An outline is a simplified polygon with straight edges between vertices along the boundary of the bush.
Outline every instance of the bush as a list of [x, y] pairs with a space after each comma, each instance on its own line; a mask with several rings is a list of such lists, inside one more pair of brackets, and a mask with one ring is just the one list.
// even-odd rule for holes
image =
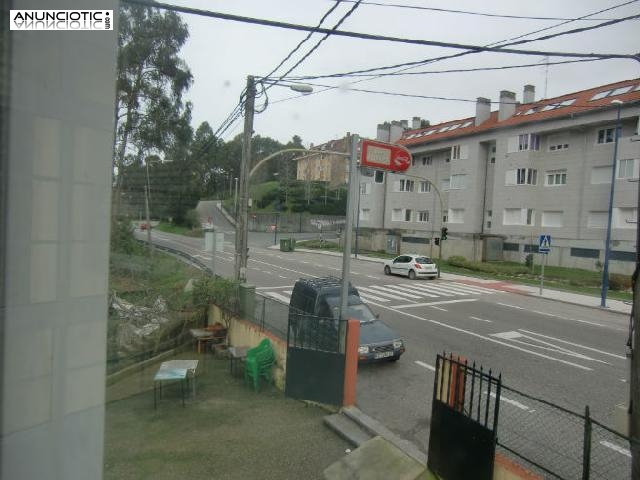
[[530, 253], [526, 255], [525, 260], [525, 265], [529, 268], [531, 268], [533, 265], [534, 258], [533, 254]]
[[468, 268], [469, 267], [469, 263], [464, 256], [452, 256], [447, 259], [447, 261], [450, 265], [464, 268]]
[[622, 291], [626, 291], [631, 290], [632, 286], [632, 280], [630, 275], [610, 274], [609, 277], [609, 288], [612, 290]]
[[111, 222], [111, 229], [110, 244], [111, 252], [132, 255], [139, 255], [143, 252], [143, 248], [133, 235], [133, 227], [131, 223], [128, 219], [119, 219], [113, 218]]
[[184, 222], [186, 227], [191, 229], [200, 228], [201, 222], [199, 213], [195, 209], [191, 209], [186, 212], [185, 218]]

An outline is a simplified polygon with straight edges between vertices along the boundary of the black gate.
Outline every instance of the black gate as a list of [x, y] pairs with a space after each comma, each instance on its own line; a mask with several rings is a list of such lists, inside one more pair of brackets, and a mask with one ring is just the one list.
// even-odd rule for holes
[[464, 480], [472, 478], [476, 480], [492, 480], [493, 474], [501, 385], [501, 377], [493, 377], [491, 370], [484, 372], [481, 366], [478, 370], [475, 364], [471, 365], [457, 357], [437, 355], [428, 456], [428, 466], [431, 471], [439, 476], [448, 480]]
[[346, 322], [330, 318], [302, 314], [289, 313], [287, 340], [287, 357], [285, 394], [289, 397], [320, 402], [335, 405], [341, 405], [343, 400], [345, 356], [340, 347], [346, 334]]

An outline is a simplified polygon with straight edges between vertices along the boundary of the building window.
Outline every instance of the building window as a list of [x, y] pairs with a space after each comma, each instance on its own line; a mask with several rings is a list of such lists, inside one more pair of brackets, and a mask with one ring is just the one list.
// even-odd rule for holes
[[360, 184], [360, 194], [362, 195], [366, 195], [370, 193], [371, 191], [371, 183], [367, 182]]
[[525, 208], [508, 208], [504, 209], [503, 216], [503, 225], [524, 225], [533, 226], [535, 222], [534, 210]]
[[536, 134], [522, 134], [517, 136], [509, 138], [507, 151], [510, 153], [533, 150], [535, 151], [539, 150], [540, 144], [540, 136]]
[[487, 210], [487, 217], [491, 218], [492, 216], [492, 210]]
[[420, 181], [420, 193], [426, 193], [431, 191], [431, 183], [428, 181]]
[[565, 150], [569, 149], [569, 144], [567, 143], [563, 143], [565, 144], [557, 144], [549, 145], [549, 151], [556, 151]]
[[446, 178], [441, 180], [441, 190], [445, 191], [449, 190], [450, 183], [450, 179], [448, 178]]
[[412, 211], [411, 209], [405, 209], [404, 216], [404, 221], [409, 222], [411, 221], [411, 217]]
[[636, 164], [636, 159], [623, 159], [619, 161], [618, 167], [617, 178], [620, 179], [626, 179], [635, 178], [638, 176], [635, 168]]
[[424, 156], [426, 157], [422, 157], [422, 165], [424, 166], [428, 165], [432, 165], [432, 157], [430, 156]]
[[449, 223], [464, 223], [464, 214], [465, 210], [463, 209], [449, 209], [448, 213]]
[[418, 214], [418, 221], [421, 222], [428, 222], [429, 220], [429, 212], [427, 211], [419, 211]]
[[598, 259], [600, 251], [596, 249], [580, 248], [575, 248], [575, 247], [570, 249], [570, 256], [576, 257], [587, 258], [593, 258]]
[[637, 208], [613, 208], [613, 216], [612, 220], [614, 228], [625, 229], [635, 229], [637, 221]]
[[563, 227], [563, 211], [542, 211], [542, 219], [541, 226], [546, 227]]
[[454, 145], [451, 149], [451, 158], [455, 160], [462, 159], [467, 159], [468, 157], [468, 146], [466, 145]]
[[459, 175], [451, 175], [449, 188], [452, 189], [461, 189], [465, 188], [466, 179], [466, 175], [462, 174], [457, 174]]
[[546, 172], [545, 178], [545, 186], [553, 186], [566, 185], [567, 181], [567, 177], [566, 170], [554, 170]]
[[503, 245], [503, 251], [514, 251], [518, 252], [519, 250], [519, 245], [518, 243], [514, 243], [504, 242]]
[[491, 221], [487, 221], [486, 224], [486, 226], [489, 230], [491, 227], [491, 223], [492, 223]]
[[417, 162], [417, 160], [415, 156], [413, 156], [411, 162], [411, 166], [415, 166]]
[[392, 221], [402, 221], [403, 217], [403, 210], [401, 209], [393, 209], [392, 212]]
[[414, 190], [414, 182], [413, 180], [401, 179], [399, 183], [399, 191], [402, 192], [413, 192]]
[[537, 170], [529, 168], [520, 168], [516, 170], [516, 185], [537, 185]]
[[604, 211], [591, 211], [588, 213], [587, 224], [587, 228], [606, 228], [608, 219], [608, 212]]
[[445, 161], [445, 163], [449, 163], [450, 161], [450, 156], [446, 156]]
[[602, 166], [598, 167], [593, 167], [591, 173], [591, 184], [600, 184], [611, 183], [612, 171], [612, 166]]
[[370, 209], [361, 209], [360, 214], [360, 220], [363, 221], [369, 221], [370, 219]]
[[597, 144], [602, 144], [613, 143], [615, 139], [615, 127], [611, 128], [606, 128], [598, 130], [597, 139]]
[[383, 183], [384, 181], [384, 176], [385, 172], [383, 171], [377, 170], [375, 173], [375, 183]]

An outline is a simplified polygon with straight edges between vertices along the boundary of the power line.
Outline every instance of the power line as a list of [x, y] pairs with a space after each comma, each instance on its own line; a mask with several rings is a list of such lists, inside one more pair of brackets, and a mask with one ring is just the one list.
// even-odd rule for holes
[[[286, 61], [290, 59], [295, 52], [307, 41], [310, 39], [314, 32], [309, 32], [307, 36], [295, 46], [283, 60], [269, 73], [264, 77], [269, 77], [277, 71]], [[324, 21], [340, 4], [341, 0], [336, 0], [336, 2], [323, 16], [318, 23], [317, 27], [321, 27]]]
[[[405, 76], [418, 75], [441, 74], [502, 70], [522, 68], [539, 67], [541, 63], [537, 63], [492, 67], [482, 67], [462, 69], [433, 70], [412, 72], [400, 71], [396, 72], [384, 73], [375, 76], [375, 78], [390, 76]], [[316, 75], [293, 77], [289, 77], [284, 80], [297, 81], [314, 80], [326, 78], [364, 77], [371, 77], [371, 74], [361, 73], [347, 73], [343, 74], [338, 74]], [[557, 65], [579, 63], [607, 60], [603, 58], [597, 58], [593, 59], [588, 59], [570, 60], [554, 62], [549, 62], [548, 65]]]
[[[442, 12], [477, 16], [516, 19], [535, 20], [554, 21], [574, 20], [569, 18], [554, 17], [532, 16], [509, 15], [505, 14], [495, 14], [463, 10], [446, 9], [442, 8], [408, 5], [389, 3], [365, 2], [360, 3], [363, 5], [367, 5], [381, 7], [388, 7], [418, 10]], [[593, 19], [584, 19], [588, 21], [594, 21], [611, 20], [606, 18], [601, 19], [595, 18]], [[341, 0], [346, 3], [351, 3], [356, 0]]]
[[[302, 25], [223, 13], [185, 7], [145, 0], [123, 0], [123, 2], [150, 7], [161, 8], [182, 13], [190, 14], [244, 23], [254, 24], [292, 30], [323, 33], [351, 38], [407, 44], [487, 52], [541, 56], [565, 57], [570, 58], [616, 58], [640, 60], [640, 54], [594, 53], [561, 52], [557, 51], [538, 51], [493, 47], [486, 47], [475, 45], [436, 41], [385, 36], [340, 30], [333, 30]], [[608, 25], [632, 19], [640, 18], [640, 14], [607, 22]], [[588, 26], [584, 29], [577, 29], [583, 31], [589, 29]]]

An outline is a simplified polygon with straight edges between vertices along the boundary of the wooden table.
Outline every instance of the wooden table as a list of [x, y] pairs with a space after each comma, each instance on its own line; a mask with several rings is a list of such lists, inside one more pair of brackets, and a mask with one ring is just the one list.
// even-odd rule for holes
[[182, 405], [185, 406], [184, 397], [184, 392], [185, 382], [188, 389], [189, 377], [193, 378], [192, 387], [193, 396], [195, 399], [196, 391], [196, 385], [195, 374], [198, 364], [198, 360], [174, 360], [163, 362], [160, 366], [154, 377], [154, 409], [157, 408], [157, 393], [158, 388], [162, 399], [162, 383], [169, 381], [179, 381], [181, 385]]

